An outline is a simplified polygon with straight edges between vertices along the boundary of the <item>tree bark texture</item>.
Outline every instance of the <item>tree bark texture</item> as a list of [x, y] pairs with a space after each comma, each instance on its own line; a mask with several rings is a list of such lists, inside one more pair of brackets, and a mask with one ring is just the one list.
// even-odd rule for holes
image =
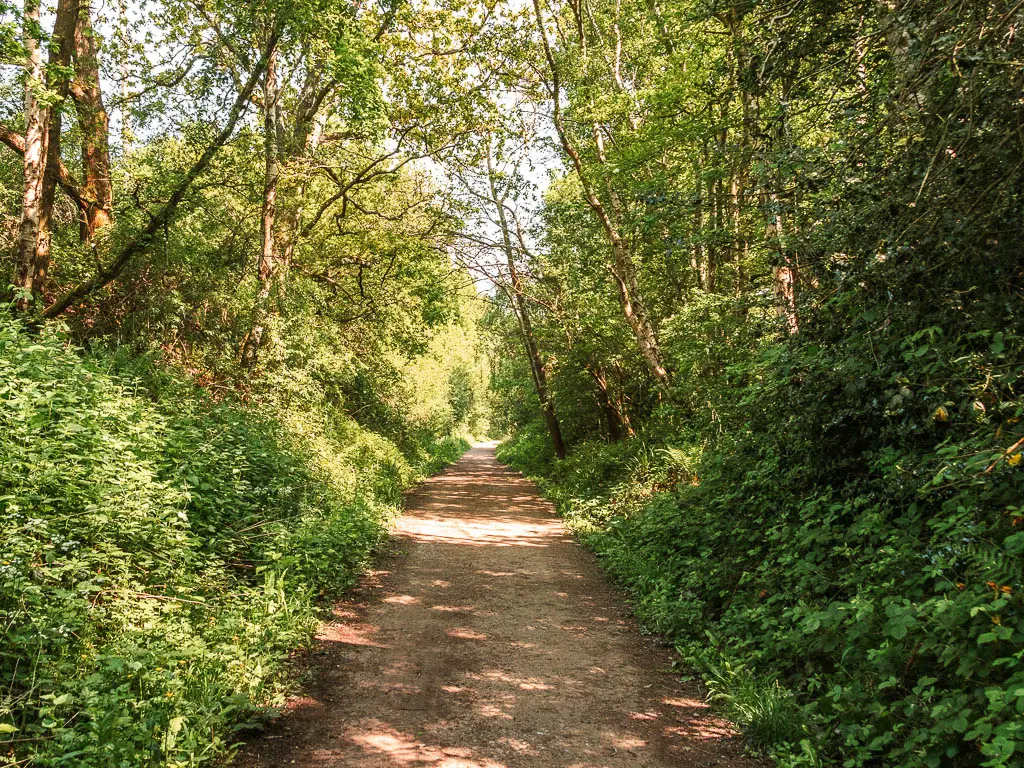
[[[609, 189], [613, 191], [610, 200], [611, 212], [599, 198], [583, 164], [581, 156], [569, 136], [562, 117], [560, 76], [544, 25], [540, 0], [533, 0], [536, 20], [551, 78], [549, 89], [552, 101], [553, 122], [562, 148], [569, 157], [583, 190], [585, 200], [602, 226], [610, 245], [613, 259], [610, 269], [615, 280], [621, 309], [651, 374], [660, 386], [669, 386], [670, 377], [664, 363], [656, 331], [648, 313], [639, 288], [631, 251], [621, 232], [621, 203], [610, 184]], [[604, 153], [599, 126], [594, 125], [594, 139], [599, 161]]]
[[98, 48], [95, 31], [92, 25], [90, 0], [78, 0], [77, 22], [74, 29], [75, 75], [71, 83], [71, 93], [75, 106], [82, 137], [83, 193], [89, 203], [82, 224], [82, 241], [89, 242], [97, 232], [112, 221], [113, 197], [109, 143], [109, 119], [103, 103], [100, 79]]
[[33, 271], [33, 292], [39, 296], [44, 290], [49, 271], [51, 256], [51, 225], [56, 189], [61, 182], [61, 138], [63, 118], [62, 105], [69, 93], [70, 83], [61, 73], [71, 62], [78, 7], [78, 0], [58, 0], [53, 37], [50, 47], [50, 62], [56, 73], [50, 81], [51, 90], [56, 92], [58, 99], [50, 111], [47, 144], [47, 157], [43, 180], [38, 239]]
[[17, 308], [23, 310], [29, 306], [31, 294], [35, 294], [34, 277], [43, 201], [43, 187], [46, 167], [50, 112], [39, 99], [39, 94], [46, 84], [40, 40], [40, 10], [38, 0], [25, 0], [23, 20], [24, 44], [27, 54], [25, 65], [26, 75], [24, 102], [26, 125], [24, 141], [23, 164], [24, 182], [18, 248], [13, 283], [17, 296]]
[[254, 308], [253, 324], [243, 343], [241, 362], [244, 367], [252, 369], [257, 365], [270, 312], [269, 305], [274, 285], [279, 276], [280, 268], [276, 238], [277, 193], [280, 176], [280, 157], [278, 119], [280, 91], [277, 76], [277, 48], [270, 53], [264, 77], [264, 145], [265, 164], [264, 187], [261, 215], [261, 250], [258, 266], [259, 287]]

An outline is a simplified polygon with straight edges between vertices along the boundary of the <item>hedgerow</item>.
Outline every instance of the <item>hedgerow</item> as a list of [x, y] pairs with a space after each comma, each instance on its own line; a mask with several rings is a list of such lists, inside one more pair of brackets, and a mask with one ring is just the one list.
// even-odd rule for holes
[[[151, 371], [149, 381], [118, 374], [115, 355], [79, 353], [51, 326], [31, 335], [12, 320], [0, 320], [0, 680], [0, 764], [51, 766], [195, 766], [229, 754], [232, 735], [280, 706], [288, 689], [288, 655], [311, 638], [321, 599], [341, 593], [369, 561], [400, 504], [402, 489], [423, 475], [394, 444], [327, 407], [277, 413], [271, 403], [246, 405], [213, 398], [167, 371]], [[457, 457], [466, 442], [421, 440], [416, 451], [423, 466]]]
[[689, 667], [703, 673], [713, 694], [755, 742], [770, 749], [783, 765], [897, 766], [904, 768], [979, 766], [994, 768], [1024, 765], [1024, 466], [1021, 459], [1021, 338], [1010, 332], [960, 331], [947, 326], [874, 335], [872, 355], [849, 345], [836, 350], [807, 339], [778, 347], [743, 372], [745, 387], [736, 389], [721, 437], [700, 439], [681, 433], [657, 442], [585, 443], [563, 463], [550, 464], [536, 448], [536, 424], [504, 446], [502, 457], [538, 476], [569, 522], [629, 593], [640, 620], [675, 646]]

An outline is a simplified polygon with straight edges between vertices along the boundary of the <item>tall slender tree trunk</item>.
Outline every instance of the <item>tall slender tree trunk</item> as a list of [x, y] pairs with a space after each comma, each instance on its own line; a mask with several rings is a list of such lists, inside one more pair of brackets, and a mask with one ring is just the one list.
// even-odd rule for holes
[[515, 261], [515, 250], [513, 246], [504, 199], [497, 191], [491, 157], [490, 145], [488, 146], [487, 167], [491, 201], [495, 206], [502, 235], [502, 242], [510, 277], [513, 310], [516, 315], [535, 387], [541, 406], [544, 418], [557, 458], [563, 460], [566, 456], [566, 448], [552, 398], [549, 390], [544, 362], [541, 357], [532, 326], [529, 309], [522, 282]]
[[[744, 287], [744, 263], [747, 253], [748, 245], [744, 227], [744, 211], [753, 153], [753, 138], [756, 133], [754, 124], [755, 100], [748, 83], [749, 58], [743, 34], [744, 7], [734, 6], [720, 17], [730, 36], [732, 51], [732, 85], [739, 97], [741, 120], [738, 142], [738, 152], [733, 152], [729, 184], [731, 239], [735, 277], [733, 291], [735, 295], [740, 295]], [[729, 122], [725, 104], [723, 106], [723, 150], [737, 141], [728, 142]]]
[[707, 163], [706, 150], [700, 160], [694, 158], [693, 163], [693, 172], [695, 195], [692, 230], [691, 268], [694, 275], [694, 281], [699, 290], [705, 291], [704, 269], [706, 260], [706, 252], [704, 228], [704, 210], [706, 203], [706, 197], [701, 181], [703, 165]]
[[278, 117], [278, 104], [280, 92], [277, 77], [277, 48], [270, 54], [264, 79], [264, 133], [265, 169], [263, 201], [261, 215], [261, 252], [258, 265], [259, 290], [255, 302], [253, 324], [243, 343], [241, 359], [242, 365], [250, 369], [256, 367], [268, 319], [270, 298], [279, 272], [279, 265], [275, 223], [277, 208], [277, 197], [280, 172]]
[[563, 460], [566, 456], [566, 449], [560, 426], [548, 385], [545, 366], [539, 352], [530, 317], [527, 302], [521, 292], [521, 286], [518, 290], [513, 288], [516, 315], [519, 321], [522, 338], [529, 362], [538, 397], [541, 403], [545, 423], [557, 458]]
[[92, 24], [90, 0], [78, 0], [78, 12], [74, 35], [75, 61], [75, 74], [70, 89], [75, 105], [82, 137], [83, 192], [89, 203], [82, 224], [82, 241], [89, 242], [97, 232], [111, 223], [113, 216], [113, 194], [109, 142], [109, 119], [103, 102], [100, 79], [100, 72], [96, 34]]
[[[670, 383], [670, 377], [664, 363], [656, 331], [643, 300], [636, 277], [636, 270], [631, 251], [622, 233], [623, 213], [621, 203], [610, 184], [610, 211], [597, 194], [576, 147], [566, 131], [561, 109], [561, 83], [560, 74], [547, 35], [540, 0], [533, 0], [536, 21], [551, 79], [548, 85], [552, 103], [552, 118], [561, 147], [569, 157], [583, 190], [585, 200], [604, 230], [612, 252], [611, 271], [616, 282], [620, 306], [650, 372], [659, 385], [666, 388]], [[604, 164], [602, 139], [599, 127], [594, 125], [593, 134], [599, 161]]]
[[50, 61], [56, 72], [50, 85], [57, 92], [59, 99], [50, 109], [47, 145], [47, 158], [43, 181], [37, 248], [33, 271], [33, 289], [36, 294], [43, 294], [50, 267], [52, 238], [51, 223], [56, 190], [60, 179], [61, 163], [61, 139], [63, 116], [62, 105], [69, 92], [70, 84], [62, 72], [71, 62], [78, 7], [78, 0], [58, 0], [56, 11], [53, 39], [50, 46]]
[[23, 161], [24, 182], [19, 240], [13, 284], [17, 295], [17, 308], [24, 311], [29, 305], [31, 296], [39, 293], [34, 278], [43, 202], [44, 178], [46, 169], [50, 111], [39, 100], [37, 94], [46, 84], [40, 40], [40, 10], [38, 0], [25, 0], [23, 20], [24, 44], [27, 54], [25, 66], [26, 74], [24, 105], [26, 124]]
[[[776, 190], [782, 187], [781, 173], [777, 172], [766, 177], [766, 188], [763, 195], [768, 219], [768, 230], [775, 245], [777, 260], [772, 270], [773, 278], [773, 287], [777, 300], [777, 312], [789, 334], [796, 334], [799, 330], [799, 320], [797, 308], [799, 272], [797, 258], [787, 245], [787, 236], [783, 201]], [[788, 89], [784, 83], [783, 111], [777, 123], [777, 128], [772, 139], [774, 148], [783, 147], [789, 148], [787, 117], [785, 113]], [[766, 161], [765, 167], [770, 167]]]
[[[290, 160], [312, 165], [314, 156], [321, 142], [328, 114], [322, 107], [327, 94], [333, 90], [333, 83], [322, 84], [318, 69], [314, 67], [304, 84], [296, 111], [295, 121], [287, 151], [282, 153]], [[300, 171], [298, 182], [290, 185], [284, 206], [278, 215], [279, 242], [282, 277], [290, 268], [299, 237], [306, 190], [310, 175], [308, 167]]]

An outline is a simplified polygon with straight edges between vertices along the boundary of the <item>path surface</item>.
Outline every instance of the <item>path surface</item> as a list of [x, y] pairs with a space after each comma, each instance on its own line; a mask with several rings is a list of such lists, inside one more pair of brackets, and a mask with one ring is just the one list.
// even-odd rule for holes
[[614, 589], [608, 585], [590, 555], [573, 543], [550, 506], [521, 475], [496, 463], [492, 445], [482, 445], [410, 494], [390, 552], [349, 601], [336, 607], [335, 620], [322, 628], [306, 695], [293, 701], [288, 713], [241, 749], [239, 768], [579, 768], [653, 768], [661, 766], [751, 768], [759, 764], [743, 757], [736, 737], [707, 711], [697, 690], [668, 674], [668, 652], [638, 632]]

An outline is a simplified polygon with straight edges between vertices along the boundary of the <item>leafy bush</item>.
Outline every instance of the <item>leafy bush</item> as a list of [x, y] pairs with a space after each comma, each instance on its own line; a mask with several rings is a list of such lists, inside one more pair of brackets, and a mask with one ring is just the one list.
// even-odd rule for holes
[[282, 417], [270, 407], [219, 402], [168, 374], [151, 372], [144, 386], [110, 372], [115, 363], [107, 355], [82, 356], [49, 327], [33, 337], [8, 319], [0, 322], [0, 635], [0, 743], [15, 760], [42, 766], [193, 766], [227, 754], [232, 732], [282, 702], [287, 684], [283, 665], [291, 651], [309, 639], [317, 617], [316, 598], [344, 590], [368, 561], [400, 503], [402, 489], [465, 448], [464, 440], [420, 445], [415, 466], [391, 442], [360, 427], [341, 413], [320, 408]]
[[781, 687], [778, 682], [768, 683], [743, 666], [723, 660], [717, 664], [706, 664], [704, 682], [708, 690], [708, 700], [719, 705], [733, 722], [739, 726], [752, 744], [761, 747], [785, 743], [797, 743], [804, 732], [804, 726], [799, 709], [791, 693]]
[[[778, 347], [744, 372], [748, 384], [729, 406], [728, 423], [735, 426], [705, 450], [635, 453], [624, 480], [606, 467], [615, 449], [600, 443], [580, 448], [543, 483], [572, 525], [631, 594], [640, 620], [669, 639], [707, 678], [714, 694], [758, 742], [769, 743], [784, 764], [918, 767], [1021, 766], [1024, 737], [1024, 465], [1022, 461], [1021, 340], [1011, 332], [955, 331], [937, 327], [861, 337], [863, 346], [830, 349], [809, 338]], [[696, 469], [665, 486], [651, 462]], [[807, 728], [805, 735], [778, 726], [777, 712], [788, 711], [790, 691], [799, 714], [782, 717]], [[517, 457], [516, 439], [503, 455]], [[709, 648], [706, 631], [721, 639]]]

